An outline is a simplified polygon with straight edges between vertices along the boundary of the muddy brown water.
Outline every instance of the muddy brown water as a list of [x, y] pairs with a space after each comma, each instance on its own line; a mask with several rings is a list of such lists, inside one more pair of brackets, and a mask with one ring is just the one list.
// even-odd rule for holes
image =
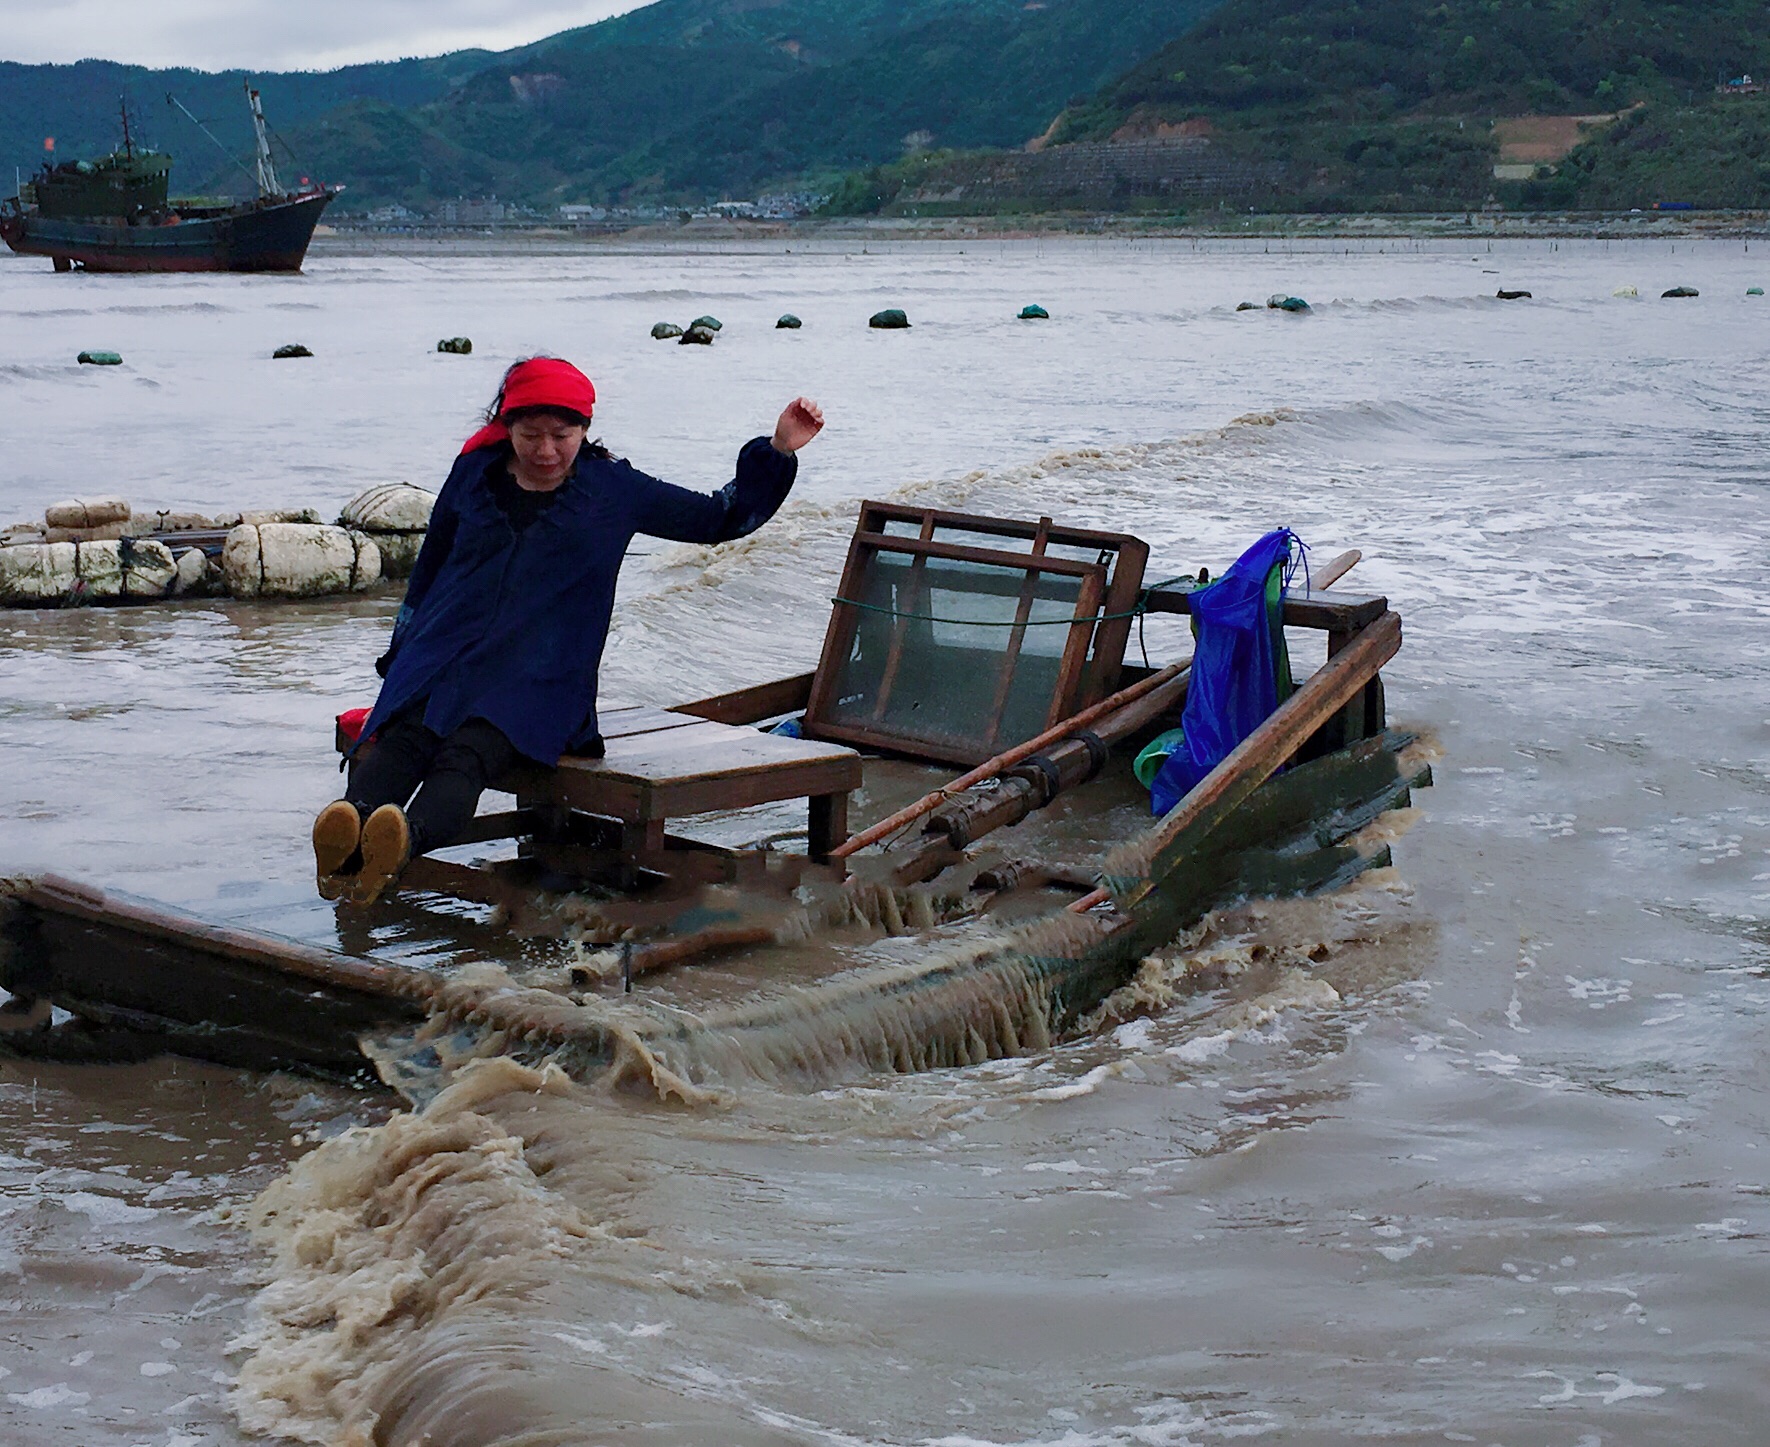
[[[1332, 248], [1077, 244], [784, 252], [316, 257], [299, 280], [55, 277], [6, 259], [0, 406], [20, 516], [97, 478], [160, 505], [337, 504], [370, 482], [433, 477], [506, 359], [546, 347], [586, 359], [604, 395], [608, 439], [641, 465], [707, 487], [786, 395], [813, 389], [832, 415], [788, 512], [757, 537], [721, 551], [642, 545], [625, 580], [605, 692], [660, 703], [799, 670], [815, 654], [856, 498], [883, 495], [1137, 531], [1173, 571], [1223, 563], [1269, 523], [1368, 554], [1353, 580], [1394, 600], [1408, 637], [1389, 678], [1390, 712], [1434, 741], [1437, 782], [1392, 829], [1397, 866], [1334, 898], [1234, 909], [1164, 954], [1082, 1035], [1006, 1061], [913, 1075], [733, 1077], [696, 1106], [491, 1059], [456, 1072], [420, 1114], [381, 1094], [168, 1060], [94, 1068], [0, 1064], [0, 1439], [23, 1444], [453, 1443], [706, 1442], [1183, 1447], [1226, 1439], [1566, 1447], [1759, 1442], [1764, 1408], [1770, 725], [1764, 638], [1766, 368], [1757, 256], [1738, 242]], [[279, 915], [314, 938], [338, 925], [309, 895], [303, 829], [333, 788], [330, 715], [368, 697], [393, 598], [0, 615], [0, 866], [55, 869], [220, 916]], [[714, 349], [654, 348], [650, 321], [712, 309], [727, 325]], [[440, 961], [450, 950], [394, 916], [376, 942]], [[1615, 299], [1621, 283], [1699, 286], [1695, 302]], [[1310, 298], [1307, 317], [1232, 310], [1278, 289]], [[866, 310], [908, 305], [910, 334], [868, 335]], [[102, 379], [70, 356], [100, 343], [127, 356]], [[705, 979], [709, 1000], [754, 983], [734, 961]], [[843, 948], [879, 960], [917, 946], [857, 937]], [[466, 330], [474, 358], [437, 358], [423, 348]], [[319, 355], [272, 365], [257, 354], [297, 338]], [[1011, 321], [1024, 300], [1044, 301], [1051, 325]], [[518, 969], [550, 963], [533, 944], [502, 953]]]

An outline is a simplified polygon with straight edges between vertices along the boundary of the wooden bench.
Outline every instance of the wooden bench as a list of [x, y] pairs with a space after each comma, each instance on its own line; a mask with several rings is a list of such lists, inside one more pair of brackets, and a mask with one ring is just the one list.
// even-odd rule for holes
[[[564, 877], [590, 877], [614, 872], [630, 888], [644, 872], [685, 885], [734, 876], [745, 867], [761, 867], [761, 857], [667, 834], [668, 820], [801, 798], [808, 802], [808, 858], [822, 865], [847, 837], [847, 795], [862, 783], [862, 757], [848, 747], [787, 737], [703, 716], [700, 709], [736, 718], [771, 717], [784, 687], [787, 711], [801, 701], [808, 676], [670, 710], [644, 705], [615, 706], [599, 712], [606, 753], [601, 759], [567, 755], [552, 770], [526, 765], [495, 781], [493, 789], [517, 795], [516, 810], [478, 815], [456, 844], [518, 839], [526, 857]], [[512, 903], [519, 898], [500, 865], [488, 871], [427, 856], [413, 861], [404, 875], [407, 885], [489, 903]], [[337, 741], [342, 752], [350, 743], [341, 732]]]
[[515, 783], [520, 806], [556, 805], [620, 821], [622, 852], [648, 855], [665, 849], [665, 824], [671, 819], [799, 798], [808, 799], [809, 856], [822, 863], [847, 837], [847, 799], [862, 780], [862, 757], [847, 747], [792, 738], [648, 706], [627, 706], [601, 712], [600, 723], [607, 751], [601, 760], [566, 755], [554, 771], [537, 771]]

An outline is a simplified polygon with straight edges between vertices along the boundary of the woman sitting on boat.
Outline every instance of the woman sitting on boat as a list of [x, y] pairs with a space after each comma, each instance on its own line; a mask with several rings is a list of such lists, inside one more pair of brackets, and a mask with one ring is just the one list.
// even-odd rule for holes
[[784, 408], [771, 435], [753, 438], [739, 451], [735, 480], [711, 496], [672, 486], [636, 469], [587, 437], [596, 395], [591, 380], [567, 361], [542, 357], [519, 362], [507, 372], [483, 428], [467, 440], [439, 495], [387, 652], [376, 664], [385, 682], [355, 744], [346, 796], [321, 810], [312, 831], [320, 894], [372, 903], [414, 857], [454, 842], [474, 816], [482, 790], [522, 759], [550, 767], [565, 753], [602, 757], [596, 712], [597, 678], [624, 552], [636, 534], [704, 545], [737, 539], [762, 527], [784, 503], [797, 473], [796, 452], [820, 432], [824, 420], [818, 405], [802, 396]]

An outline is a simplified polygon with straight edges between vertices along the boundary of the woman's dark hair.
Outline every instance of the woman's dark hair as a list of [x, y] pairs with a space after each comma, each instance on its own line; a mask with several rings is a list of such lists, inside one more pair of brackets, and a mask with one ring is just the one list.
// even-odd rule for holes
[[535, 405], [511, 409], [507, 412], [493, 415], [490, 420], [501, 422], [506, 425], [523, 420], [542, 417], [552, 418], [576, 426], [587, 426], [590, 419], [581, 413], [566, 408], [544, 405]]
[[[502, 408], [507, 385], [512, 374], [527, 362], [543, 359], [539, 357], [521, 358], [508, 368], [500, 382], [497, 394], [484, 414], [484, 422], [505, 424], [530, 418], [545, 416], [555, 418], [573, 425], [587, 427], [591, 419], [571, 409], [548, 406], [535, 406], [513, 409], [506, 414]], [[595, 458], [612, 459], [612, 453], [599, 440], [586, 440], [582, 448]]]

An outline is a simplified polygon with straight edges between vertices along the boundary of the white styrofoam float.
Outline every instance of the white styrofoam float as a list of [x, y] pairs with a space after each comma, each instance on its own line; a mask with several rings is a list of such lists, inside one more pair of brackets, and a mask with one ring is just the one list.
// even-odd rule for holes
[[271, 522], [259, 524], [245, 523], [229, 531], [221, 555], [221, 570], [228, 593], [236, 598], [283, 597], [311, 597], [365, 590], [381, 578], [381, 556], [377, 543], [366, 534], [324, 524]]
[[88, 529], [129, 522], [132, 515], [131, 505], [124, 499], [114, 498], [72, 499], [49, 506], [45, 512], [45, 522], [51, 528]]
[[179, 569], [170, 549], [156, 540], [125, 540], [25, 543], [0, 548], [0, 601], [15, 606], [39, 606], [83, 602], [142, 600], [164, 597], [174, 591]]
[[428, 526], [437, 495], [407, 483], [381, 484], [361, 493], [343, 508], [338, 521], [341, 526], [367, 534], [374, 539], [381, 552], [383, 577], [395, 578], [408, 577], [414, 566]]

